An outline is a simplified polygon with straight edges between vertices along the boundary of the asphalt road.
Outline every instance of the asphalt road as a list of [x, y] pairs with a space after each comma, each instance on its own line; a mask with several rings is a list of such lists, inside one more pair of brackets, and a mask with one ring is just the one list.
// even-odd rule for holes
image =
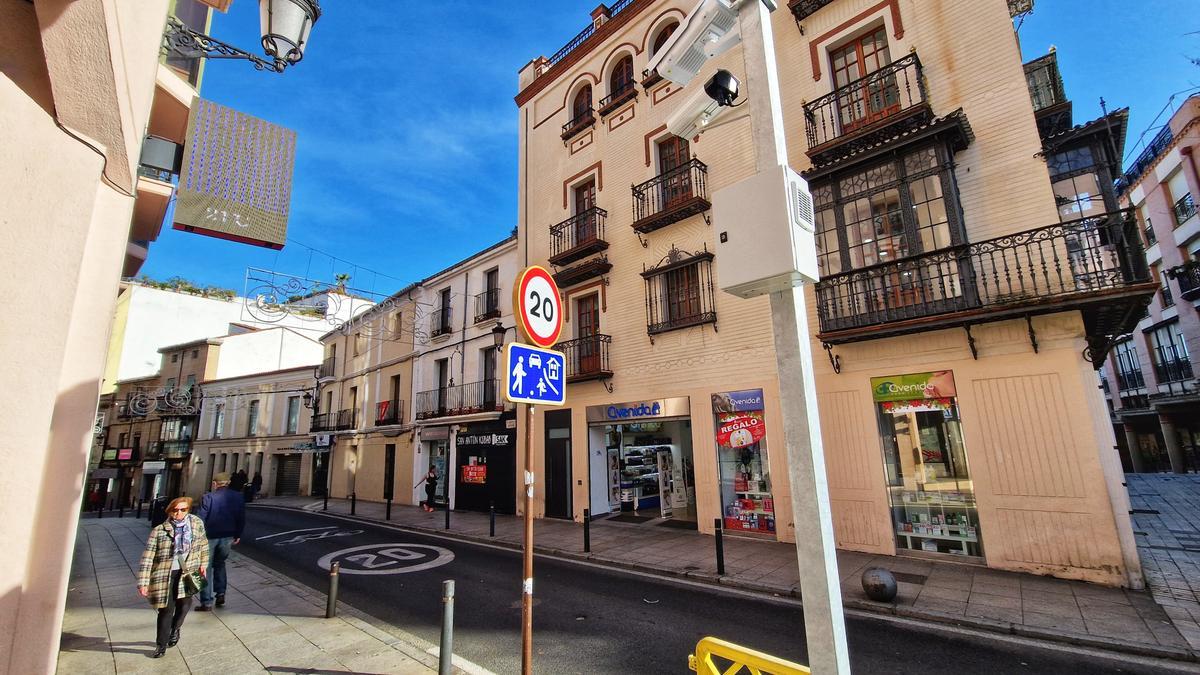
[[[435, 644], [439, 640], [442, 580], [456, 580], [455, 653], [499, 674], [520, 671], [520, 553], [418, 534], [337, 517], [253, 505], [248, 509], [247, 528], [238, 551], [324, 593], [329, 575], [319, 562], [337, 559], [341, 563], [340, 600]], [[594, 566], [537, 557], [535, 563], [534, 651], [535, 673], [687, 673], [687, 657], [701, 637], [710, 635], [806, 664], [802, 611], [795, 603], [692, 584], [681, 584]], [[1181, 666], [1035, 643], [888, 619], [848, 617], [848, 636], [854, 673], [974, 674], [995, 673], [1180, 673]]]

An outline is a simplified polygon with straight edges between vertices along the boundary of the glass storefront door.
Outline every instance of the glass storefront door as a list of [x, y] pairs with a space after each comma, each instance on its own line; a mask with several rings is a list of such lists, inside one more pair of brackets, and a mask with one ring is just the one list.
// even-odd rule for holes
[[[984, 555], [974, 492], [962, 436], [960, 412], [956, 401], [952, 375], [946, 371], [893, 378], [876, 378], [873, 383], [893, 525], [898, 550], [945, 554], [978, 558]], [[891, 392], [882, 392], [876, 380], [884, 380]], [[896, 381], [909, 382], [897, 386]]]
[[715, 421], [721, 501], [723, 512], [723, 526], [725, 530], [762, 534], [774, 534], [776, 530], [774, 504], [768, 458], [764, 415], [763, 392], [757, 389], [715, 394], [711, 397]]

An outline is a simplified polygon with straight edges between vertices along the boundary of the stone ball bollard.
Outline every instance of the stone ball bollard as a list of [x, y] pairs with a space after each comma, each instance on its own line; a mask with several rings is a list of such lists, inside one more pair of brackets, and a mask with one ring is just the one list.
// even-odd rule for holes
[[898, 590], [897, 582], [894, 576], [888, 569], [873, 567], [867, 569], [862, 576], [862, 585], [865, 593], [869, 599], [880, 602], [890, 602], [896, 597]]

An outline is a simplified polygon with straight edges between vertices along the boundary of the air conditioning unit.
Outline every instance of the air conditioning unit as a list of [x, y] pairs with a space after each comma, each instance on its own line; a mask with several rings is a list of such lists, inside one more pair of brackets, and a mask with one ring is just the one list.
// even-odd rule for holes
[[818, 280], [814, 234], [815, 230], [813, 201], [805, 180], [787, 166], [776, 166], [713, 193], [713, 226], [718, 235], [716, 264], [719, 288], [744, 299], [787, 289]]

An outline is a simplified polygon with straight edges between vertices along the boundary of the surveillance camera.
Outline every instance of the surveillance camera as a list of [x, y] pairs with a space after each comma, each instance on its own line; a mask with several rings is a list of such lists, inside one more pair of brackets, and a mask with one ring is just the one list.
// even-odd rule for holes
[[704, 63], [740, 43], [741, 38], [738, 26], [738, 12], [750, 2], [762, 2], [771, 12], [777, 8], [777, 0], [700, 0], [647, 66], [647, 70], [655, 70], [664, 78], [683, 87], [696, 76]]
[[737, 79], [728, 71], [720, 70], [706, 84], [703, 91], [697, 91], [673, 112], [667, 120], [667, 132], [686, 139], [690, 139], [702, 133], [728, 108], [737, 97], [740, 85]]

